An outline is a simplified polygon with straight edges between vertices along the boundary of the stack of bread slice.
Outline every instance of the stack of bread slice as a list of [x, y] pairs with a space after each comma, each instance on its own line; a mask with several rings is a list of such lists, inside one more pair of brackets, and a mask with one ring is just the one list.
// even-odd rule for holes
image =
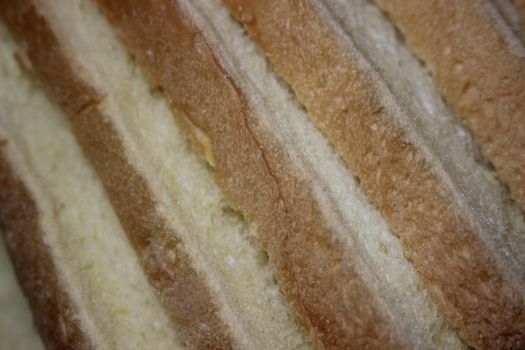
[[295, 0], [0, 0], [0, 225], [12, 263], [46, 348], [112, 349], [463, 349], [525, 348], [525, 49], [518, 5], [506, 0], [427, 1]]

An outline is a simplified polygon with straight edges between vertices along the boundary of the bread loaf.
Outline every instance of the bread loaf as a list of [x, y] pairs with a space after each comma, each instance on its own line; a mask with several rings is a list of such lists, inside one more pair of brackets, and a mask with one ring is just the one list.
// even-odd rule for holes
[[[0, 16], [11, 32], [1, 39], [0, 125], [5, 142], [0, 223], [19, 278], [47, 348], [334, 349], [402, 349], [520, 348], [525, 345], [525, 220], [514, 187], [504, 187], [500, 168], [497, 175], [456, 113], [442, 100], [437, 86], [377, 6], [366, 0], [286, 1], [202, 0], [0, 0]], [[501, 0], [496, 14], [516, 47], [523, 45], [517, 38], [520, 29], [514, 6]], [[21, 195], [31, 210], [24, 218], [16, 215]], [[46, 294], [29, 282], [41, 279], [49, 288]], [[47, 263], [34, 270], [42, 256]]]

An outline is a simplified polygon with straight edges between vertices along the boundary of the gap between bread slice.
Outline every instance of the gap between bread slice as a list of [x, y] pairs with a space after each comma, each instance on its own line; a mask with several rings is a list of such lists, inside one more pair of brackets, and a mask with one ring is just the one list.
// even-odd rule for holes
[[[78, 310], [77, 317], [83, 330], [93, 345], [101, 349], [123, 348], [128, 349], [182, 349], [183, 347], [157, 297], [147, 281], [135, 255], [126, 238], [103, 190], [102, 185], [76, 143], [66, 116], [51, 103], [29, 72], [21, 70], [22, 56], [17, 64], [14, 55], [20, 54], [4, 27], [0, 26], [0, 127], [6, 144], [2, 146], [14, 173], [22, 179], [24, 185], [34, 198], [37, 207], [43, 240], [50, 252], [65, 294], [70, 296]], [[35, 294], [53, 292], [46, 290], [33, 290]], [[15, 249], [10, 253], [14, 256], [24, 253]], [[10, 232], [5, 232], [6, 240], [10, 241]], [[50, 318], [54, 315], [43, 315]]]
[[[139, 175], [146, 180], [148, 188], [154, 196], [155, 211], [180, 241], [176, 246], [189, 256], [189, 263], [194, 267], [212, 299], [206, 301], [212, 303], [218, 310], [207, 310], [219, 316], [226, 327], [226, 337], [233, 336], [233, 342], [227, 346], [246, 348], [303, 348], [307, 346], [290, 313], [289, 308], [276, 286], [264, 253], [249, 242], [249, 229], [240, 216], [231, 210], [214, 184], [211, 173], [192, 151], [179, 130], [175, 126], [165, 98], [159, 93], [150, 89], [126, 52], [121, 47], [95, 5], [89, 1], [40, 1], [37, 8], [52, 28], [78, 77], [103, 97], [96, 107], [115, 131], [115, 136], [124, 147], [125, 157]], [[152, 266], [171, 274], [169, 262], [178, 258], [162, 250], [162, 237], [155, 237], [154, 231], [152, 240], [160, 240], [158, 247], [154, 246], [149, 251], [138, 252], [144, 260], [144, 254], [158, 255], [167, 254], [159, 260], [167, 262], [167, 266]], [[191, 345], [205, 340], [206, 324], [195, 324], [185, 335], [185, 341]], [[179, 301], [164, 298], [163, 304], [180, 303], [187, 314], [173, 314], [171, 317], [184, 323], [186, 317], [191, 317], [192, 309]], [[119, 195], [126, 196], [122, 191], [134, 192], [134, 188], [122, 188]], [[188, 284], [186, 288], [191, 299], [192, 285]], [[157, 284], [157, 290], [171, 287]]]

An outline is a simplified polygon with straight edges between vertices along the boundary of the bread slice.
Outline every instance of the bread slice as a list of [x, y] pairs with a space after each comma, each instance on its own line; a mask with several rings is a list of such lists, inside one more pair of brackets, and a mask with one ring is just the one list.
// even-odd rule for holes
[[[139, 266], [137, 258], [127, 240], [97, 178], [76, 144], [66, 117], [48, 100], [28, 72], [23, 72], [15, 60], [16, 48], [4, 28], [0, 27], [0, 135], [2, 141], [0, 161], [0, 225], [17, 275], [34, 315], [34, 320], [47, 348], [104, 349], [124, 348], [129, 349], [178, 349], [182, 348], [170, 322]], [[24, 62], [23, 56], [18, 55], [20, 64]]]
[[207, 168], [192, 152], [174, 124], [165, 99], [159, 91], [150, 90], [126, 52], [120, 46], [92, 1], [2, 1], [4, 18], [28, 55], [33, 67], [53, 97], [69, 115], [76, 136], [101, 178], [111, 201], [151, 283], [155, 288], [184, 342], [190, 348], [225, 348], [300, 349], [309, 347], [291, 317], [289, 308], [276, 286], [264, 253], [249, 243], [249, 229], [242, 220], [224, 201]]
[[393, 19], [406, 37], [408, 43], [425, 63], [435, 77], [441, 91], [447, 100], [472, 131], [484, 154], [493, 164], [501, 180], [508, 185], [514, 198], [525, 212], [525, 47], [509, 29], [490, 1], [469, 0], [465, 1], [443, 1], [436, 3], [425, 1], [384, 1], [378, 0], [379, 4]]
[[15, 275], [4, 244], [3, 239], [0, 239], [0, 310], [3, 310], [0, 314], [0, 348], [4, 349], [21, 350], [43, 350], [44, 348], [41, 340], [34, 328], [30, 310], [17, 282]]
[[347, 170], [292, 97], [278, 81], [254, 46], [230, 18], [224, 8], [216, 1], [175, 1], [145, 2], [99, 1], [103, 9], [140, 65], [148, 75], [152, 85], [162, 88], [171, 101], [176, 120], [192, 139], [195, 146], [214, 166], [217, 181], [232, 205], [257, 226], [256, 238], [267, 252], [276, 271], [278, 280], [305, 330], [319, 348], [399, 348], [457, 348], [462, 346], [456, 336], [437, 314], [414, 271], [403, 257], [399, 243], [389, 232], [384, 221], [370, 206]]
[[469, 345], [481, 348], [517, 347], [525, 345], [524, 279], [525, 275], [525, 227], [522, 213], [509, 199], [490, 171], [475, 161], [468, 133], [455, 121], [455, 117], [443, 103], [431, 80], [417, 61], [398, 38], [393, 28], [375, 7], [367, 1], [266, 1], [227, 0], [227, 5], [265, 52], [280, 74], [288, 81], [316, 124], [327, 136], [359, 179], [371, 200], [386, 218], [402, 242], [406, 256], [413, 262], [443, 315]]

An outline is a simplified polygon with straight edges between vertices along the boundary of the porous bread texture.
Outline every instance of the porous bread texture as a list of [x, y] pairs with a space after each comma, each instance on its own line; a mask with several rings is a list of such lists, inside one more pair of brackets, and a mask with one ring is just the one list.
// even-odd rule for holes
[[0, 336], [0, 349], [25, 350], [44, 350], [43, 342], [34, 328], [30, 310], [28, 306], [27, 301], [24, 297], [16, 280], [12, 265], [9, 259], [3, 240], [0, 237]]
[[408, 44], [426, 65], [433, 75], [443, 95], [472, 131], [484, 154], [493, 164], [501, 180], [509, 186], [512, 196], [525, 212], [525, 46], [515, 35], [491, 2], [487, 0], [477, 0], [428, 2], [423, 0], [397, 1], [389, 1], [377, 0], [376, 2], [389, 14], [405, 36]]
[[[370, 24], [387, 22], [377, 10], [365, 11], [364, 2], [354, 2], [346, 9], [333, 2], [310, 1], [302, 3], [286, 2], [227, 1], [228, 6], [263, 48], [280, 73], [291, 83], [301, 101], [305, 103], [318, 127], [324, 131], [361, 180], [374, 204], [378, 206], [402, 241], [407, 255], [413, 261], [442, 312], [469, 344], [481, 347], [520, 346], [523, 339], [523, 271], [522, 267], [523, 218], [517, 209], [508, 204], [508, 198], [498, 185], [486, 180], [483, 186], [490, 188], [500, 201], [479, 204], [475, 185], [468, 191], [453, 176], [457, 176], [446, 162], [440, 162], [439, 147], [431, 148], [423, 142], [428, 133], [413, 114], [418, 112], [419, 101], [403, 96], [413, 88], [403, 90], [408, 79], [389, 80], [401, 64], [408, 58], [417, 63], [410, 55], [396, 59], [397, 49], [387, 50], [389, 59], [395, 62], [393, 72], [389, 72], [388, 62], [382, 63], [384, 52], [373, 50], [376, 42], [378, 47], [389, 43], [372, 32], [378, 28]], [[366, 21], [361, 32], [344, 31], [345, 15]], [[498, 219], [486, 218], [485, 213], [496, 214]], [[343, 29], [332, 17], [339, 16]], [[479, 172], [483, 172], [482, 168], [470, 161]], [[354, 42], [353, 35], [365, 37]], [[370, 49], [375, 59], [367, 58]], [[454, 133], [439, 136], [454, 138]], [[396, 38], [390, 26], [390, 38]], [[425, 89], [425, 79], [421, 85], [416, 87]], [[501, 241], [488, 236], [496, 234]], [[402, 46], [402, 42], [394, 42], [395, 46]], [[333, 14], [326, 5], [334, 9]]]
[[[133, 251], [129, 244], [107, 199], [101, 184], [76, 143], [66, 117], [47, 98], [36, 82], [15, 61], [16, 47], [1, 27], [0, 58], [0, 125], [7, 143], [4, 147], [23, 178], [31, 176], [41, 192], [50, 198], [49, 207], [40, 212], [45, 241], [49, 246], [65, 286], [74, 298], [80, 310], [80, 320], [97, 348], [104, 349], [124, 348], [129, 349], [179, 349], [183, 348], [157, 297], [148, 283]], [[34, 293], [47, 293], [44, 289]], [[16, 148], [19, 154], [13, 157]]]
[[[229, 14], [220, 0], [198, 0], [191, 2], [201, 10], [210, 21], [223, 47], [241, 67], [243, 73], [257, 89], [263, 100], [271, 106], [273, 113], [263, 115], [263, 123], [275, 126], [281, 135], [288, 143], [288, 152], [293, 153], [305, 163], [305, 170], [310, 172], [315, 180], [323, 183], [323, 191], [327, 192], [328, 201], [333, 202], [353, 229], [346, 232], [341, 241], [357, 245], [356, 254], [362, 254], [371, 268], [372, 274], [363, 274], [362, 278], [371, 286], [380, 301], [400, 326], [414, 348], [458, 349], [463, 346], [460, 340], [438, 313], [436, 306], [430, 299], [417, 273], [403, 255], [401, 244], [392, 234], [383, 218], [371, 205], [350, 172], [327, 141], [315, 127], [288, 88], [278, 77], [255, 44]], [[318, 195], [321, 202], [327, 195]], [[329, 204], [325, 210], [335, 210]]]
[[219, 308], [219, 313], [235, 339], [234, 347], [270, 349], [298, 349], [309, 347], [292, 319], [288, 306], [275, 284], [264, 253], [249, 243], [248, 228], [240, 216], [230, 209], [213, 181], [211, 173], [204, 163], [195, 155], [174, 123], [165, 98], [157, 91], [151, 90], [127, 54], [116, 40], [111, 30], [92, 1], [48, 1], [42, 3], [42, 9], [66, 48], [79, 75], [105, 97], [98, 106], [124, 143], [129, 157], [146, 179], [156, 199], [157, 210], [166, 217], [179, 236], [185, 250], [210, 288]]

